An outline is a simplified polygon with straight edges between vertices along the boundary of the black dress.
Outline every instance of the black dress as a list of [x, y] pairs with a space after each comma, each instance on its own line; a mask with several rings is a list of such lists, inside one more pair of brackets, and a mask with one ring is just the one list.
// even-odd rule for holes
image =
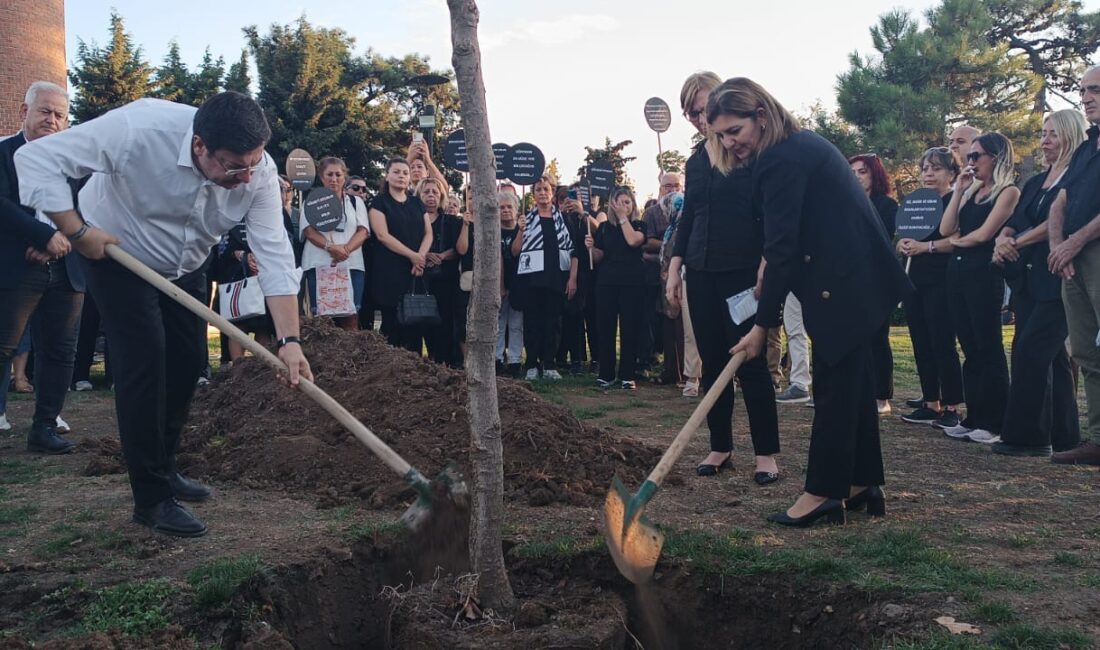
[[[879, 400], [888, 400], [893, 398], [893, 357], [889, 339], [890, 331], [890, 323], [889, 318], [874, 335], [872, 348], [875, 370], [875, 397]], [[869, 197], [882, 222], [887, 235], [892, 239], [896, 233], [896, 215], [898, 208], [898, 203], [888, 196], [879, 194], [874, 194]]]
[[[375, 247], [371, 272], [371, 292], [375, 304], [379, 305], [382, 312], [381, 332], [390, 343], [420, 353], [421, 340], [423, 333], [420, 328], [400, 326], [396, 318], [396, 307], [400, 297], [414, 289], [421, 292], [425, 291], [424, 285], [412, 275], [412, 265], [409, 260], [379, 243]], [[371, 201], [370, 209], [380, 211], [384, 216], [389, 234], [414, 252], [419, 249], [425, 233], [424, 220], [425, 209], [420, 200], [410, 195], [402, 202], [396, 201], [389, 192], [382, 192]]]
[[[458, 304], [460, 261], [458, 257], [445, 261], [435, 270], [426, 272], [426, 282], [428, 290], [436, 297], [441, 320], [439, 324], [428, 329], [424, 335], [429, 355], [434, 361], [454, 366], [461, 365], [460, 356], [455, 331], [458, 314]], [[433, 241], [429, 252], [440, 253], [454, 250], [462, 224], [462, 219], [454, 215], [440, 214], [432, 224]]]

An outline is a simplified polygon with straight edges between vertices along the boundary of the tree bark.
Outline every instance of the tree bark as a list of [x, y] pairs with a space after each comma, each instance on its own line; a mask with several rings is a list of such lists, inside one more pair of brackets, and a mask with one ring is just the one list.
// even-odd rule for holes
[[478, 597], [483, 607], [510, 611], [515, 603], [504, 562], [501, 537], [504, 513], [503, 494], [503, 452], [495, 370], [495, 349], [501, 300], [499, 283], [501, 262], [500, 246], [499, 205], [497, 197], [495, 157], [492, 151], [477, 30], [479, 13], [475, 0], [448, 0], [453, 51], [452, 57], [461, 103], [461, 117], [466, 137], [474, 215], [474, 258], [472, 291], [468, 315], [466, 369], [471, 440], [472, 499], [469, 553], [473, 571], [479, 575]]

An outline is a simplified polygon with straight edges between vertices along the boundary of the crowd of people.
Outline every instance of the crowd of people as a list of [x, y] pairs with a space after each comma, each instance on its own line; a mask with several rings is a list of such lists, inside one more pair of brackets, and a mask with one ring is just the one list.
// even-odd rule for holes
[[[732, 468], [735, 387], [745, 399], [756, 484], [780, 481], [780, 406], [803, 403], [815, 409], [804, 494], [771, 521], [799, 527], [864, 508], [874, 515], [885, 514], [879, 418], [892, 415], [894, 360], [890, 342], [891, 316], [902, 302], [922, 393], [907, 401], [904, 422], [940, 428], [951, 439], [990, 444], [997, 453], [1100, 466], [1100, 183], [1100, 69], [1092, 68], [1081, 79], [1083, 113], [1068, 108], [1047, 114], [1038, 143], [1046, 168], [1017, 186], [1013, 143], [1003, 135], [962, 125], [919, 158], [919, 182], [940, 196], [944, 213], [936, 229], [921, 240], [896, 236], [899, 205], [886, 168], [874, 152], [844, 157], [832, 144], [806, 129], [766, 90], [751, 80], [695, 72], [684, 82], [679, 104], [700, 137], [681, 173], [661, 174], [658, 194], [641, 208], [631, 187], [614, 187], [604, 199], [543, 175], [524, 197], [507, 181], [498, 187], [501, 265], [497, 373], [536, 382], [587, 374], [601, 389], [635, 390], [640, 382], [675, 386], [688, 398], [710, 389], [735, 352], [746, 357], [707, 415], [711, 452], [697, 463], [696, 474], [709, 477]], [[474, 216], [450, 188], [423, 139], [415, 139], [404, 156], [386, 160], [382, 183], [374, 191], [337, 156], [318, 161], [319, 185], [335, 194], [339, 213], [335, 228], [319, 228], [304, 217], [291, 184], [263, 151], [271, 132], [253, 99], [224, 92], [197, 109], [143, 99], [68, 131], [65, 90], [40, 81], [26, 92], [21, 133], [0, 142], [0, 428], [11, 428], [4, 408], [8, 387], [36, 393], [27, 449], [52, 454], [72, 451], [61, 415], [67, 390], [92, 389], [88, 368], [102, 332], [118, 405], [119, 427], [135, 500], [134, 520], [171, 535], [200, 536], [207, 529], [178, 500], [203, 500], [210, 491], [178, 473], [174, 453], [195, 385], [203, 379], [206, 331], [199, 320], [107, 257], [115, 243], [196, 298], [207, 299], [213, 287], [257, 276], [268, 310], [237, 322], [289, 364], [288, 383], [311, 374], [297, 341], [299, 316], [329, 317], [346, 330], [378, 329], [391, 344], [461, 368], [474, 257]], [[1078, 367], [1083, 375], [1091, 440], [1082, 444], [1076, 401]], [[414, 294], [433, 296], [432, 319], [409, 319], [403, 301]], [[1002, 312], [1010, 297], [1016, 321], [1009, 368], [1003, 343]], [[338, 313], [319, 311], [334, 285], [349, 307]], [[34, 348], [34, 387], [25, 373], [27, 348]], [[242, 347], [225, 340], [225, 361], [239, 359]], [[756, 304], [746, 317], [731, 305]]]

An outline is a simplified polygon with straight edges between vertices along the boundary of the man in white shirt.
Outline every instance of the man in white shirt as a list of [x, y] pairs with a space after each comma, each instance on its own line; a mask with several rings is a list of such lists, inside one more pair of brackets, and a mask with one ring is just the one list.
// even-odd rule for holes
[[[57, 135], [25, 145], [16, 155], [22, 202], [45, 213], [88, 261], [89, 286], [99, 308], [111, 348], [120, 435], [135, 502], [134, 521], [171, 536], [193, 537], [205, 534], [206, 526], [176, 500], [202, 501], [210, 490], [179, 475], [174, 455], [198, 377], [206, 362], [205, 323], [106, 256], [106, 246], [113, 242], [199, 300], [206, 301], [205, 263], [211, 246], [234, 225], [243, 221], [261, 272], [258, 277], [275, 324], [279, 356], [290, 370], [284, 381], [296, 386], [299, 377], [312, 378], [300, 346], [297, 299], [300, 277], [283, 226], [276, 166], [264, 150], [271, 133], [262, 110], [250, 97], [226, 91], [209, 99], [200, 109], [144, 98]], [[66, 179], [93, 175], [80, 194], [83, 216], [74, 210]]]

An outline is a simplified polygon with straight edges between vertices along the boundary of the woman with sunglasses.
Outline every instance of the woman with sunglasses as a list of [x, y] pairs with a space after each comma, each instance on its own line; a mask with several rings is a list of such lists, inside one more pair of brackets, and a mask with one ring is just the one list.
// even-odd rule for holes
[[954, 249], [947, 266], [947, 284], [954, 326], [964, 355], [963, 376], [968, 416], [957, 426], [943, 430], [951, 438], [991, 444], [999, 440], [1008, 398], [1009, 378], [1000, 317], [1004, 283], [1002, 277], [991, 268], [995, 237], [1015, 211], [1021, 193], [1014, 185], [1015, 174], [1012, 143], [1000, 133], [990, 132], [975, 139], [967, 156], [967, 166], [959, 176], [954, 193], [943, 215], [939, 229], [940, 235], [949, 237]]
[[[719, 114], [711, 110], [718, 77], [710, 72], [688, 78], [682, 98], [691, 93], [690, 101], [682, 101], [689, 118], [707, 137], [703, 146], [697, 148], [686, 165], [685, 197], [666, 282], [666, 299], [673, 305], [681, 304], [681, 268], [686, 268], [687, 300], [702, 365], [702, 386], [708, 390], [716, 381], [731, 357], [730, 351], [754, 325], [754, 317], [735, 325], [726, 300], [754, 289], [762, 263], [763, 225], [751, 210], [751, 183], [753, 171], [749, 164], [732, 164], [735, 155], [729, 144], [714, 136], [714, 118]], [[775, 456], [780, 450], [775, 392], [765, 357], [744, 361], [737, 372], [747, 412], [755, 459], [754, 481], [761, 486], [777, 481], [779, 474]], [[712, 452], [696, 467], [698, 476], [712, 476], [732, 467], [734, 386], [726, 384], [707, 417]], [[695, 84], [694, 94], [689, 86]]]
[[[896, 246], [897, 253], [909, 259], [908, 276], [916, 289], [904, 303], [914, 357], [922, 392], [920, 403], [912, 412], [902, 416], [902, 420], [910, 423], [929, 424], [941, 429], [957, 426], [960, 422], [958, 409], [964, 399], [962, 373], [951, 312], [952, 306], [947, 294], [946, 268], [953, 249], [949, 238], [945, 237], [937, 229], [920, 241], [910, 238], [900, 239]], [[921, 186], [938, 192], [945, 210], [952, 197], [952, 187], [958, 176], [960, 169], [950, 149], [946, 147], [928, 149], [919, 160]]]
[[319, 171], [323, 186], [335, 192], [342, 210], [342, 219], [332, 232], [322, 233], [302, 219], [299, 224], [305, 243], [303, 249], [302, 264], [309, 289], [313, 315], [317, 314], [317, 284], [316, 269], [323, 266], [346, 263], [350, 273], [355, 313], [333, 319], [341, 328], [350, 331], [358, 330], [358, 310], [361, 305], [365, 280], [365, 267], [360, 249], [369, 236], [367, 206], [365, 202], [345, 194], [346, 165], [342, 159], [335, 157], [325, 157], [319, 163]]
[[1004, 455], [1049, 457], [1053, 451], [1063, 451], [1076, 448], [1081, 440], [1073, 376], [1065, 345], [1068, 327], [1061, 295], [1061, 279], [1050, 273], [1046, 260], [1049, 254], [1047, 219], [1058, 185], [1076, 149], [1085, 139], [1086, 122], [1079, 111], [1066, 109], [1051, 114], [1044, 120], [1039, 147], [1049, 168], [1025, 182], [1015, 213], [996, 241], [993, 260], [1004, 267], [1013, 290], [1016, 309], [1015, 337], [1012, 347], [1010, 392], [1000, 442], [994, 443], [993, 451]]

